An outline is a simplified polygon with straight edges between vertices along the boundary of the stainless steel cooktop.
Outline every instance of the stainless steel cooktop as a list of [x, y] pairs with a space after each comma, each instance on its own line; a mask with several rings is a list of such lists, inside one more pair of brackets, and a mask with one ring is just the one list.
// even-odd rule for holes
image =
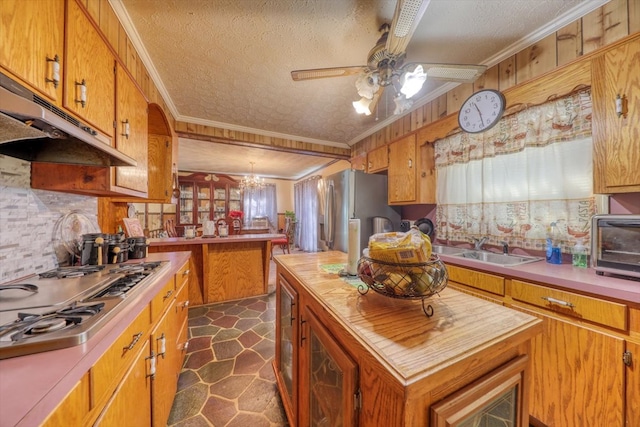
[[63, 348], [80, 344], [86, 341], [127, 305], [134, 295], [139, 294], [152, 281], [154, 276], [169, 266], [169, 262], [141, 262], [102, 266], [92, 271], [82, 271], [83, 267], [60, 268], [40, 275], [35, 275], [0, 286], [0, 359]]

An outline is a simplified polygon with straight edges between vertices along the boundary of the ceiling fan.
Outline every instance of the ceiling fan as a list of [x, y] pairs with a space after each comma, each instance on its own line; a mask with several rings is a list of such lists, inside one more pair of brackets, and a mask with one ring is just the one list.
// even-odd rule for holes
[[[352, 103], [358, 113], [371, 114], [385, 88], [391, 86], [396, 90], [397, 95], [394, 99], [396, 106], [394, 114], [400, 114], [410, 107], [414, 101], [409, 99], [419, 91], [427, 78], [445, 81], [468, 83], [476, 80], [488, 67], [481, 65], [418, 63], [404, 63], [406, 56], [406, 48], [428, 5], [431, 0], [398, 0], [396, 6], [391, 24], [383, 24], [379, 30], [382, 34], [376, 44], [370, 51], [367, 58], [367, 65], [297, 70], [292, 71], [291, 75], [294, 81], [354, 75], [359, 75], [355, 86], [362, 100]], [[399, 92], [394, 84], [401, 86]]]

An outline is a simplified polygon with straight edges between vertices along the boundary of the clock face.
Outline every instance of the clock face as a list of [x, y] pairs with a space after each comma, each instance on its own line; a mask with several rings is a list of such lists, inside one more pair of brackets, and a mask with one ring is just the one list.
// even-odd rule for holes
[[464, 131], [470, 133], [478, 133], [483, 132], [491, 128], [499, 121], [503, 114], [505, 107], [505, 99], [502, 93], [496, 90], [486, 89], [477, 92], [468, 98], [461, 107], [458, 114], [458, 120], [460, 128]]

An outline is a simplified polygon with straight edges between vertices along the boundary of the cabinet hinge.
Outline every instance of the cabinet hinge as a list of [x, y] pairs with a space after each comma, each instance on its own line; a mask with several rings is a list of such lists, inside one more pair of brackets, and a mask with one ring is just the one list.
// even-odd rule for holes
[[360, 410], [362, 406], [362, 394], [360, 389], [358, 389], [354, 394], [354, 409], [356, 410]]
[[166, 148], [169, 148], [169, 141], [167, 140], [166, 139], [165, 144]]
[[623, 358], [622, 356], [623, 363], [627, 366], [631, 366], [632, 364], [632, 354], [630, 351], [627, 351], [623, 352]]

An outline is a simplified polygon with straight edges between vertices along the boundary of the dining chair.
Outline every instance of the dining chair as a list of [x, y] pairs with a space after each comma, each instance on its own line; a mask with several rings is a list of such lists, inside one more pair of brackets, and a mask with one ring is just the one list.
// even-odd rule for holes
[[273, 256], [273, 250], [275, 246], [280, 246], [284, 255], [285, 253], [290, 253], [290, 243], [293, 239], [293, 233], [294, 227], [290, 220], [287, 217], [287, 221], [285, 222], [284, 235], [286, 236], [273, 239], [271, 240], [272, 244], [272, 249], [271, 251]]

